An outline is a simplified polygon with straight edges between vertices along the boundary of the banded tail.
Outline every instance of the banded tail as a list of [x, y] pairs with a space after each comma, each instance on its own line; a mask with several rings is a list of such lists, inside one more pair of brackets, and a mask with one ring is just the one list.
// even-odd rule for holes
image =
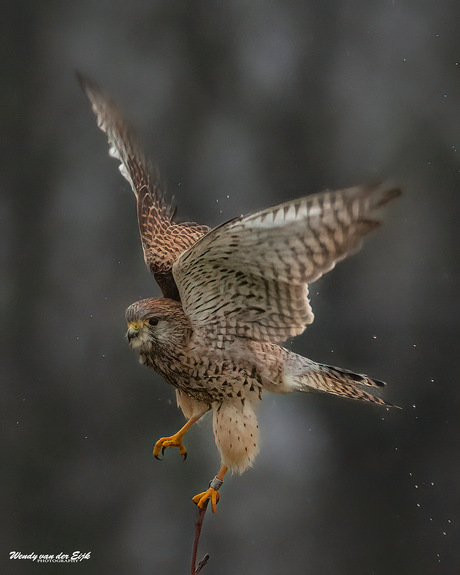
[[294, 361], [289, 363], [285, 372], [285, 379], [287, 384], [292, 390], [306, 392], [317, 391], [384, 406], [391, 407], [396, 407], [396, 406], [362, 389], [362, 386], [377, 388], [383, 387], [387, 384], [379, 380], [373, 379], [364, 374], [358, 374], [346, 369], [341, 368], [324, 364], [316, 363], [306, 358], [300, 356], [296, 356]]

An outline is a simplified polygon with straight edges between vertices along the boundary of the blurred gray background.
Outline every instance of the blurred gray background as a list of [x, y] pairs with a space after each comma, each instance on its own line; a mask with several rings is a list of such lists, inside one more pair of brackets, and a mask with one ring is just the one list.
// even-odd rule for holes
[[[177, 201], [179, 217], [215, 225], [235, 216], [327, 188], [337, 188], [383, 178], [402, 185], [405, 195], [385, 210], [385, 226], [367, 240], [363, 250], [310, 288], [316, 321], [290, 347], [313, 359], [364, 372], [389, 382], [384, 397], [405, 409], [391, 411], [322, 395], [267, 396], [259, 409], [263, 447], [253, 470], [226, 480], [217, 515], [206, 517], [199, 554], [212, 554], [203, 574], [309, 574], [334, 575], [455, 574], [460, 572], [459, 264], [460, 104], [459, 8], [457, 2], [404, 0], [246, 1], [235, 2], [126, 0], [47, 2], [4, 0], [0, 8], [1, 76], [0, 264], [1, 354], [1, 573], [188, 574], [196, 509], [189, 499], [205, 487], [220, 465], [208, 419], [186, 436], [189, 457], [185, 463], [172, 451], [159, 463], [150, 454], [156, 438], [173, 433], [184, 423], [170, 387], [152, 371], [141, 367], [124, 341], [124, 309], [136, 299], [160, 294], [143, 263], [137, 229], [135, 204], [74, 77], [76, 69], [99, 81], [124, 110]], [[91, 551], [91, 559], [70, 567], [9, 559], [10, 551], [56, 554]]]

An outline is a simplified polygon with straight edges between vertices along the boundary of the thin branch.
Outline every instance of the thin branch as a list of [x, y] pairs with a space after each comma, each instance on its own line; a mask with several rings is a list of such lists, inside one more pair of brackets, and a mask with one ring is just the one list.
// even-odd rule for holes
[[195, 525], [195, 536], [192, 553], [191, 571], [191, 575], [197, 575], [205, 565], [209, 559], [209, 554], [206, 554], [200, 562], [196, 565], [197, 558], [198, 546], [202, 528], [202, 526], [207, 509], [207, 500], [205, 504], [202, 508], [197, 506], [197, 519]]

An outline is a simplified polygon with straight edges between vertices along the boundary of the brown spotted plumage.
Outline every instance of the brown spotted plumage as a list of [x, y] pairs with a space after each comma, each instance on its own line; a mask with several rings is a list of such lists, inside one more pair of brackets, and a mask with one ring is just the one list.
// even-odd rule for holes
[[174, 209], [166, 202], [158, 175], [148, 167], [143, 151], [131, 129], [124, 121], [117, 107], [104, 93], [97, 84], [77, 73], [78, 79], [90, 102], [93, 111], [96, 116], [98, 127], [107, 135], [110, 147], [109, 154], [120, 162], [119, 168], [121, 173], [130, 185], [137, 199], [138, 222], [145, 262], [153, 274], [162, 291], [164, 297], [179, 300], [176, 286], [171, 274], [172, 266], [180, 254], [211, 229], [207, 226], [190, 223], [177, 223], [173, 221]]
[[127, 309], [128, 339], [131, 347], [139, 353], [141, 363], [153, 368], [176, 388], [177, 401], [189, 422], [173, 436], [161, 438], [155, 445], [154, 454], [158, 459], [167, 447], [177, 447], [185, 457], [186, 451], [181, 440], [190, 426], [209, 410], [213, 412], [213, 430], [223, 465], [208, 489], [193, 499], [201, 507], [210, 499], [214, 511], [219, 496], [217, 492], [228, 468], [241, 473], [251, 465], [258, 451], [259, 430], [255, 410], [264, 390], [279, 393], [318, 391], [387, 406], [383, 400], [363, 389], [384, 386], [382, 382], [344, 369], [320, 364], [289, 351], [281, 345], [289, 338], [301, 334], [314, 318], [308, 297], [308, 285], [333, 268], [337, 262], [358, 250], [363, 237], [380, 224], [374, 212], [401, 193], [399, 189], [377, 184], [315, 194], [230, 221], [214, 229], [193, 223], [174, 223], [172, 207], [166, 202], [157, 177], [150, 174], [137, 142], [115, 106], [94, 82], [78, 77], [90, 101], [100, 127], [108, 136], [111, 155], [120, 161], [120, 171], [130, 184], [137, 198], [139, 226], [145, 260], [162, 290], [163, 298], [139, 300]]

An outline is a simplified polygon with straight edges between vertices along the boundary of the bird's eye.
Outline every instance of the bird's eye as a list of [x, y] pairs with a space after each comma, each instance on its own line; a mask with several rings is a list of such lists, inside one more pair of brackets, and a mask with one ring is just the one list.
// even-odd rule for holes
[[159, 320], [155, 317], [147, 319], [145, 323], [146, 323], [150, 326], [153, 327], [157, 325]]

